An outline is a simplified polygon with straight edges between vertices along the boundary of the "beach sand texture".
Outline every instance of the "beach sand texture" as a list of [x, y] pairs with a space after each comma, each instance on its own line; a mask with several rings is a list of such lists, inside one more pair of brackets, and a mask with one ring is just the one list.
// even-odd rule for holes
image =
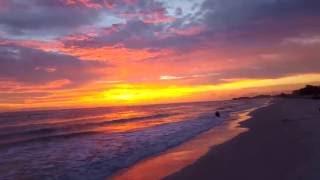
[[320, 101], [304, 99], [276, 99], [274, 104], [267, 107], [254, 111], [250, 119], [241, 123], [241, 126], [250, 130], [225, 143], [214, 147], [207, 154], [191, 165], [165, 179], [171, 180], [189, 179], [232, 180], [320, 180]]

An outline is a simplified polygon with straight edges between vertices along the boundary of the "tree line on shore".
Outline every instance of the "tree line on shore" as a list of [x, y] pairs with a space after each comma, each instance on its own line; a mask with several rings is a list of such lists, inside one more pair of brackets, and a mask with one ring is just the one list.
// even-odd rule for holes
[[305, 98], [320, 99], [320, 86], [308, 85], [307, 85], [303, 88], [295, 90], [290, 93], [283, 93], [276, 95], [260, 95], [249, 97], [243, 97], [233, 98], [233, 100], [253, 99], [262, 98], [278, 97], [285, 98]]

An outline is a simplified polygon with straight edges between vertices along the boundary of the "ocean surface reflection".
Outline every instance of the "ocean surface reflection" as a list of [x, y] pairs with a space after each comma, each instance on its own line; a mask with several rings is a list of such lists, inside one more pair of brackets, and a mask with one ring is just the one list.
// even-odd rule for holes
[[[143, 106], [80, 109], [0, 113], [0, 179], [103, 179], [118, 170], [127, 167], [144, 158], [166, 150], [218, 125], [226, 119], [232, 113], [259, 106], [266, 100], [247, 100], [245, 101], [230, 101], [176, 104]], [[213, 113], [218, 109], [222, 114], [222, 118], [216, 118]]]

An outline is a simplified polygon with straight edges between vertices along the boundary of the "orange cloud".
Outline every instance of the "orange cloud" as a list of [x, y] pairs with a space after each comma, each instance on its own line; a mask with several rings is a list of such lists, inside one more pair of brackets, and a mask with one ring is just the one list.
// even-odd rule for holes
[[[66, 48], [63, 43], [59, 41], [55, 40], [48, 41], [28, 40], [7, 40], [0, 42], [2, 44], [8, 44], [13, 43], [21, 46], [33, 48], [38, 49], [49, 52], [56, 52], [65, 54], [77, 57], [84, 60], [96, 60], [117, 62], [117, 61], [140, 60], [142, 60], [150, 58], [154, 58], [161, 55], [167, 55], [171, 53], [171, 51], [165, 50], [152, 52], [147, 49], [132, 49], [126, 48], [120, 45], [100, 47], [101, 48], [79, 47], [75, 47], [71, 46]], [[87, 36], [80, 35], [82, 36], [68, 36], [68, 38], [79, 39], [87, 38]]]
[[70, 80], [66, 79], [60, 79], [62, 80], [58, 80], [39, 85], [25, 85], [27, 84], [20, 83], [13, 81], [0, 81], [0, 92], [20, 92], [24, 93], [37, 92], [44, 91], [55, 90], [63, 87], [69, 84], [70, 84]]
[[106, 61], [104, 60], [115, 62], [119, 61], [136, 60], [141, 60], [151, 58], [153, 58], [161, 54], [163, 52], [151, 52], [147, 50], [143, 49], [130, 49], [122, 47], [116, 46], [112, 47], [90, 48], [64, 48], [60, 49], [61, 52], [72, 55], [78, 57], [82, 59], [93, 60], [99, 60]]

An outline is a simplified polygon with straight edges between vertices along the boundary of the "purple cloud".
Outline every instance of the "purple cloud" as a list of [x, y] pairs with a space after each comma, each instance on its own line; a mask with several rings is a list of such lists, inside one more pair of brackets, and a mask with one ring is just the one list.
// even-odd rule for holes
[[108, 67], [107, 63], [92, 61], [83, 61], [68, 55], [64, 55], [56, 53], [44, 52], [40, 50], [32, 49], [29, 48], [11, 45], [0, 45], [0, 78], [4, 80], [16, 81], [16, 82], [28, 84], [35, 84], [48, 83], [53, 81], [62, 80], [66, 80], [70, 81], [71, 85], [73, 86], [82, 84], [92, 80], [96, 80], [99, 78], [99, 74], [95, 72], [100, 69]]

